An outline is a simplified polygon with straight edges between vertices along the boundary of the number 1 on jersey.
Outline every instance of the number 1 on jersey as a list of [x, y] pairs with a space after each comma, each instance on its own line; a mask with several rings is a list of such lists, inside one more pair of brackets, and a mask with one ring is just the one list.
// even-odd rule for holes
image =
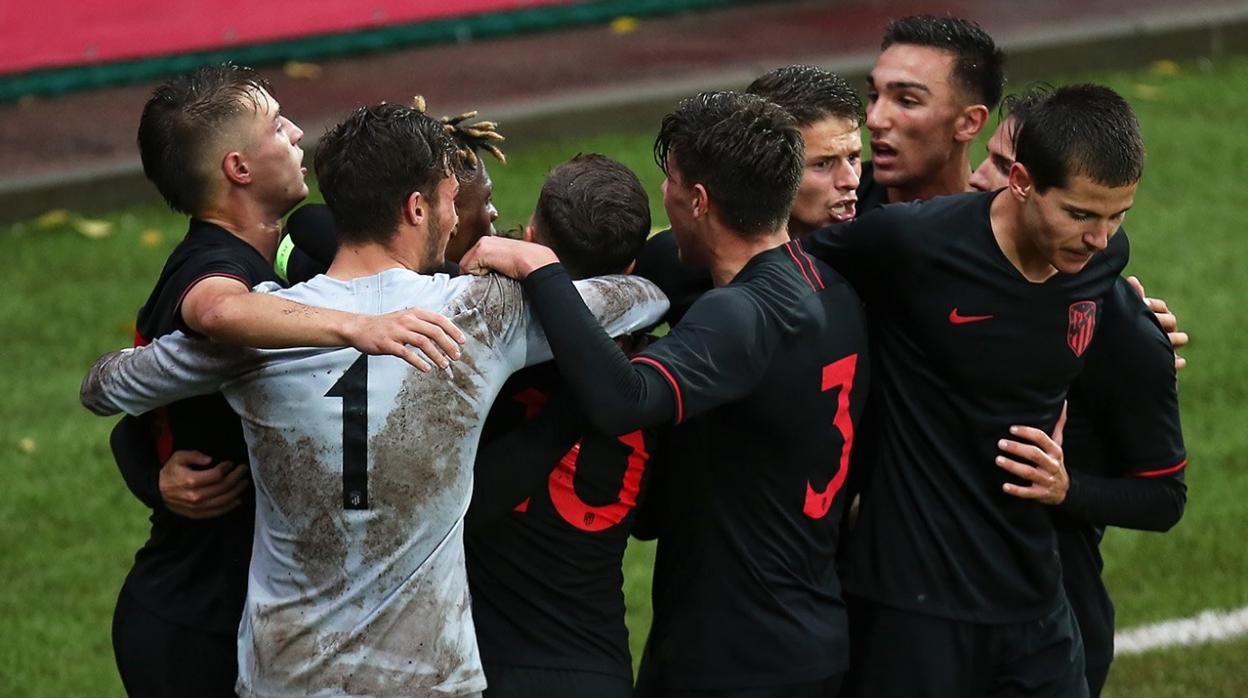
[[367, 397], [368, 356], [362, 354], [329, 390], [324, 397], [340, 397], [343, 403], [342, 441], [343, 459], [343, 509], [368, 510], [367, 433], [368, 420]]

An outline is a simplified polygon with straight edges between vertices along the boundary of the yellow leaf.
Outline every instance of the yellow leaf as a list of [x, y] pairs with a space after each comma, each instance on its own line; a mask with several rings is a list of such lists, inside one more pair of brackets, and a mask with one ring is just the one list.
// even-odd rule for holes
[[20, 452], [27, 454], [33, 453], [37, 447], [36, 441], [30, 437], [24, 437], [18, 441], [17, 447]]
[[1135, 95], [1139, 98], [1144, 100], [1153, 101], [1160, 99], [1164, 96], [1164, 91], [1159, 87], [1147, 84], [1140, 83], [1135, 85]]
[[629, 16], [622, 16], [614, 19], [610, 24], [610, 32], [616, 35], [622, 35], [630, 33], [636, 30], [639, 24], [636, 18]]
[[74, 229], [85, 237], [92, 239], [99, 239], [109, 236], [113, 231], [113, 224], [107, 221], [82, 218], [75, 218], [72, 223]]
[[117, 325], [117, 330], [129, 340], [133, 340], [138, 329], [135, 321], [131, 320], [131, 321], [119, 323]]
[[41, 230], [45, 230], [65, 225], [70, 221], [71, 215], [69, 211], [64, 209], [55, 209], [47, 212], [38, 217], [35, 221], [35, 227]]
[[1155, 75], [1164, 76], [1174, 76], [1180, 74], [1180, 66], [1175, 61], [1169, 60], [1157, 60], [1150, 65], [1150, 72]]
[[159, 246], [163, 241], [163, 234], [160, 230], [154, 229], [148, 229], [141, 232], [140, 240], [142, 245], [149, 248]]
[[320, 65], [312, 63], [295, 61], [289, 61], [283, 65], [283, 71], [285, 75], [293, 79], [316, 80], [322, 75], [322, 69]]

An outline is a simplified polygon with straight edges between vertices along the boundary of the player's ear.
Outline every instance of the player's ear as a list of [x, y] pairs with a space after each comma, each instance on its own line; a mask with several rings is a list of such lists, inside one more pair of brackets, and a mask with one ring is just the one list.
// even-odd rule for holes
[[424, 222], [426, 203], [419, 191], [412, 191], [404, 201], [402, 207], [402, 219], [407, 225], [416, 226]]
[[221, 167], [224, 175], [231, 183], [240, 185], [249, 184], [252, 180], [252, 174], [244, 156], [239, 151], [229, 151], [222, 160]]
[[627, 275], [632, 274], [636, 266], [636, 260], [634, 260], [629, 262], [628, 266], [620, 273]]
[[1033, 189], [1033, 182], [1029, 172], [1023, 164], [1015, 162], [1011, 166], [1009, 173], [1009, 189], [1011, 193], [1020, 203], [1025, 202], [1030, 195]]
[[709, 213], [710, 202], [709, 195], [704, 185], [700, 183], [695, 183], [692, 188], [691, 207], [692, 216], [696, 219], [704, 217]]
[[987, 124], [990, 116], [990, 111], [985, 105], [975, 104], [964, 108], [955, 123], [955, 140], [959, 142], [968, 142], [974, 139]]
[[535, 242], [536, 235], [534, 221], [534, 217], [531, 216], [530, 218], [523, 228], [522, 239], [527, 242]]

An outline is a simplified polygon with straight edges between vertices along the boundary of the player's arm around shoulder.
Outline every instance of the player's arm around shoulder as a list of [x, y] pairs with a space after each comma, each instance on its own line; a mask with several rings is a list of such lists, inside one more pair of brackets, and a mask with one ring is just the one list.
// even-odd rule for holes
[[190, 337], [179, 331], [158, 338], [146, 346], [110, 352], [100, 357], [89, 370], [80, 387], [80, 400], [84, 407], [99, 415], [110, 415], [122, 412], [136, 416], [184, 398], [216, 392], [229, 379], [257, 360], [256, 352], [244, 348], [221, 345]]
[[283, 348], [309, 346], [324, 347], [350, 346], [365, 354], [398, 356], [425, 373], [431, 366], [409, 347], [415, 347], [436, 364], [444, 368], [460, 355], [458, 345], [464, 341], [462, 333], [450, 320], [438, 313], [418, 308], [409, 308], [382, 315], [362, 315], [305, 305], [268, 293], [254, 293], [235, 277], [211, 277], [199, 281], [186, 292], [179, 311], [186, 326], [217, 343], [263, 348]]

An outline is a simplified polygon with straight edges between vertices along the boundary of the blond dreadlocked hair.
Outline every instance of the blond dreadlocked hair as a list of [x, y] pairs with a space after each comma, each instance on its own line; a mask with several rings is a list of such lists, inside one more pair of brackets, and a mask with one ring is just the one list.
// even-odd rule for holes
[[[456, 143], [456, 152], [465, 170], [477, 171], [478, 151], [487, 151], [502, 164], [506, 164], [506, 157], [497, 144], [506, 139], [498, 131], [498, 123], [491, 121], [480, 120], [469, 124], [468, 121], [476, 118], [479, 112], [472, 110], [455, 117], [443, 116], [439, 120], [446, 132]], [[426, 112], [426, 103], [423, 96], [418, 95], [413, 98], [413, 107], [422, 113]]]

